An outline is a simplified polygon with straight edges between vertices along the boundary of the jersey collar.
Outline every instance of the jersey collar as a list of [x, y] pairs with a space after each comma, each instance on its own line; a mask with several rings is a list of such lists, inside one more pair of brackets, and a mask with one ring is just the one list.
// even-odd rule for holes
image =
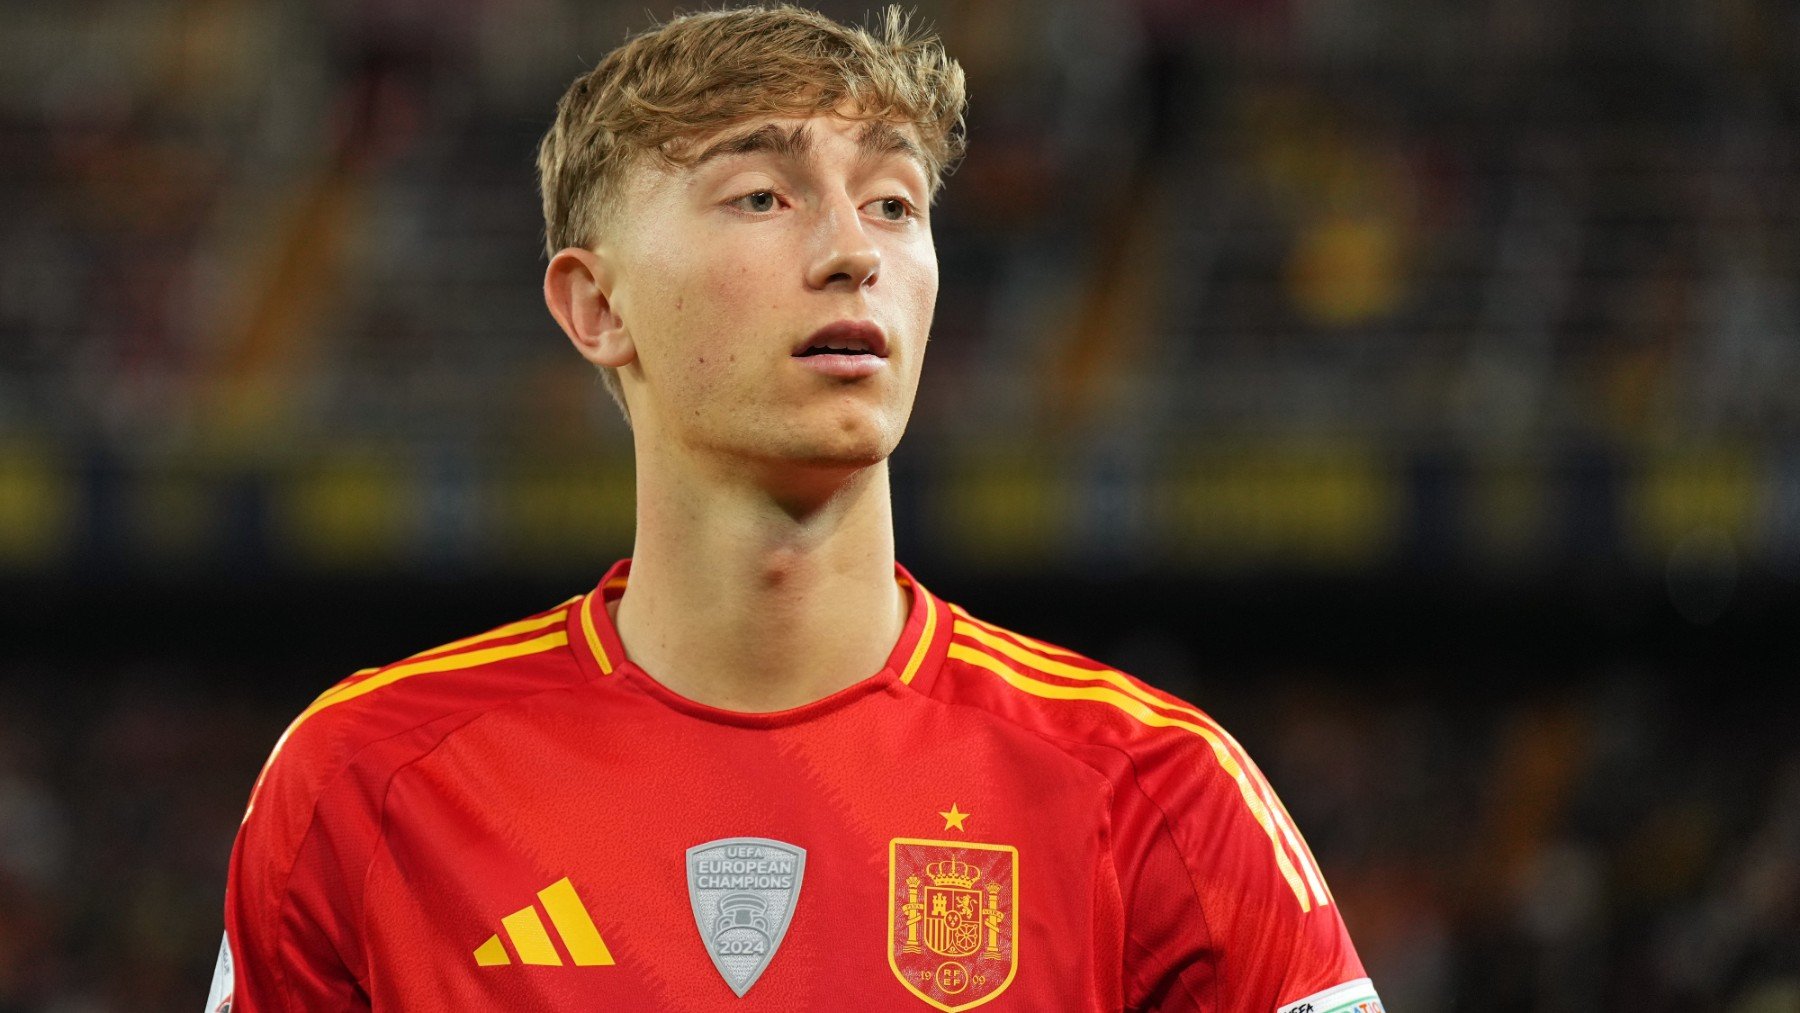
[[[911, 598], [908, 616], [899, 637], [877, 678], [891, 678], [927, 693], [942, 664], [950, 637], [951, 617], [948, 605], [925, 589], [903, 566], [895, 563], [895, 579]], [[593, 676], [610, 677], [630, 663], [606, 605], [620, 597], [627, 587], [631, 560], [625, 557], [612, 565], [594, 588], [571, 611], [569, 637], [579, 661]]]

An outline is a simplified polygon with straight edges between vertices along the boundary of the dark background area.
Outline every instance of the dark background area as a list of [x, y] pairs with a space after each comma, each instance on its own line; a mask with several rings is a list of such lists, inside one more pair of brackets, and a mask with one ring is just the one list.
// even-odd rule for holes
[[[971, 75], [970, 152], [933, 215], [944, 280], [920, 400], [894, 469], [900, 558], [929, 588], [985, 618], [1088, 653], [1185, 696], [1218, 718], [1257, 757], [1309, 839], [1385, 1001], [1398, 1010], [1800, 1010], [1800, 644], [1800, 10], [1772, 0], [1515, 0], [1439, 5], [1407, 0], [940, 0], [919, 5]], [[217, 950], [226, 859], [252, 780], [286, 721], [343, 675], [514, 619], [583, 591], [631, 544], [629, 433], [543, 311], [533, 149], [565, 84], [648, 18], [640, 5], [543, 0], [306, 3], [271, 0], [90, 0], [58, 6], [0, 2], [0, 1011], [196, 1009]]]

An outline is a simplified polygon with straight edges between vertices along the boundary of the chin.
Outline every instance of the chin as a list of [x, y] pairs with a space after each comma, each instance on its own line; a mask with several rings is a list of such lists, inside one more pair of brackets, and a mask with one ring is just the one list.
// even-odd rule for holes
[[871, 467], [887, 459], [892, 450], [892, 446], [871, 441], [847, 442], [835, 441], [802, 449], [788, 459], [818, 467], [839, 468], [849, 470]]
[[847, 464], [873, 464], [885, 459], [893, 450], [903, 430], [903, 417], [898, 418], [883, 406], [852, 402], [840, 403], [828, 410], [801, 414], [788, 434], [790, 443], [805, 456], [815, 456], [822, 460], [842, 461]]
[[870, 467], [886, 460], [898, 442], [898, 433], [871, 420], [848, 421], [823, 432], [795, 433], [788, 459], [817, 466], [850, 469]]

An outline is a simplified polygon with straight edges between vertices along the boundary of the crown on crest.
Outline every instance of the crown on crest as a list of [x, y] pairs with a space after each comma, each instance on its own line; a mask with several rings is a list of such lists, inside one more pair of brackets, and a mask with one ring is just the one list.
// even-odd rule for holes
[[936, 886], [950, 886], [967, 889], [982, 877], [981, 870], [952, 856], [950, 859], [927, 864], [924, 870]]

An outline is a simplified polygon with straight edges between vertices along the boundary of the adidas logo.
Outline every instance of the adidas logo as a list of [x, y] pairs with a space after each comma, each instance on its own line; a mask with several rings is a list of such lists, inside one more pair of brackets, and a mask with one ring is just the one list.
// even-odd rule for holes
[[[578, 897], [569, 879], [565, 877], [536, 894], [570, 959], [577, 966], [611, 966], [614, 961], [599, 932]], [[502, 917], [504, 932], [521, 964], [559, 966], [564, 963], [534, 904]], [[473, 952], [479, 967], [508, 965], [513, 962], [498, 932], [491, 936]]]

